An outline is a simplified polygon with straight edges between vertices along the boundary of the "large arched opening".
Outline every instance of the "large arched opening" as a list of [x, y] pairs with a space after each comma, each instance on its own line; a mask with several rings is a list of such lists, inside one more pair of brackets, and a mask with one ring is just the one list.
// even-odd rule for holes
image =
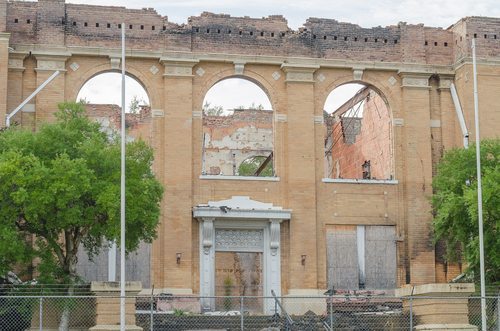
[[[84, 103], [87, 116], [100, 123], [102, 130], [111, 136], [119, 133], [121, 122], [121, 87], [122, 79], [120, 73], [107, 71], [96, 74], [84, 83], [78, 92], [76, 101]], [[152, 123], [150, 103], [148, 94], [141, 82], [131, 75], [126, 75], [125, 80], [126, 91], [125, 98], [126, 112], [125, 117], [127, 133], [127, 140], [141, 139], [151, 144]], [[77, 268], [78, 273], [85, 281], [103, 281], [119, 279], [119, 266], [120, 256], [115, 244], [110, 243], [101, 248], [100, 253], [90, 259], [85, 250], [79, 248]], [[141, 243], [136, 251], [129, 253], [126, 257], [127, 270], [126, 279], [141, 280], [144, 287], [150, 287], [151, 253], [151, 243]]]
[[246, 77], [228, 77], [213, 85], [205, 96], [203, 103], [203, 117], [202, 174], [210, 176], [232, 176], [271, 177], [275, 176], [273, 164], [274, 146], [273, 111], [268, 95], [258, 83]]
[[[325, 137], [324, 141], [325, 159], [325, 177], [330, 181], [349, 183], [360, 183], [364, 185], [386, 183], [394, 183], [394, 164], [392, 122], [390, 108], [385, 98], [374, 86], [357, 82], [342, 85], [336, 88], [329, 94], [324, 107]], [[396, 285], [397, 270], [396, 237], [396, 229], [395, 225], [368, 223], [361, 217], [351, 219], [354, 224], [344, 225], [332, 225], [326, 232], [327, 283], [329, 288], [341, 290], [380, 290], [393, 289]], [[354, 209], [356, 203], [354, 198], [352, 202]]]
[[394, 165], [393, 138], [390, 109], [386, 100], [375, 87], [361, 83], [347, 83], [336, 88], [329, 94], [324, 106], [324, 117], [326, 126], [324, 143], [325, 153], [325, 177], [336, 179], [394, 180]]

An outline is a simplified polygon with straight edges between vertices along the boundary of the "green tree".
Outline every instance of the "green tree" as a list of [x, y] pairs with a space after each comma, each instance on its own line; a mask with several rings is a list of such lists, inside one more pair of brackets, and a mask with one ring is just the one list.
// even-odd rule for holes
[[[239, 176], [254, 176], [255, 173], [267, 158], [268, 157], [262, 156], [255, 156], [247, 159], [242, 162], [239, 167], [238, 172]], [[273, 164], [272, 159], [264, 168], [261, 172], [259, 176], [264, 177], [271, 177], [274, 175], [273, 170]]]
[[[40, 281], [70, 284], [78, 281], [76, 266], [78, 249], [82, 245], [92, 258], [107, 241], [120, 239], [120, 145], [118, 139], [110, 139], [100, 129], [99, 125], [86, 117], [82, 103], [64, 103], [59, 105], [56, 123], [44, 125], [36, 132], [13, 127], [0, 133], [0, 213], [0, 273], [5, 273], [13, 264], [39, 258], [37, 268], [40, 274]], [[150, 242], [155, 238], [163, 189], [152, 173], [153, 150], [141, 141], [127, 143], [126, 166], [127, 185], [126, 194], [126, 224], [127, 230], [126, 251], [134, 251], [141, 241]]]
[[[474, 145], [467, 149], [455, 149], [446, 153], [439, 165], [437, 175], [433, 181], [434, 195], [432, 201], [434, 209], [434, 232], [436, 241], [443, 240], [447, 249], [445, 258], [452, 263], [462, 258], [468, 263], [468, 273], [478, 278], [479, 274], [479, 242], [477, 196], [476, 153]], [[500, 276], [500, 173], [500, 139], [494, 140], [485, 140], [481, 142], [481, 148], [484, 236], [486, 278], [490, 282], [500, 282]]]
[[204, 105], [203, 104], [203, 109], [202, 109], [204, 114], [210, 116], [223, 116], [224, 114], [224, 110], [222, 106], [218, 105], [212, 106], [210, 102], [206, 101]]
[[129, 112], [134, 114], [138, 114], [140, 111], [140, 106], [146, 104], [146, 101], [136, 95], [134, 95], [130, 102], [128, 109]]
[[241, 105], [235, 108], [235, 110], [264, 110], [264, 106], [261, 104], [256, 105], [255, 102], [251, 102], [253, 103], [249, 106], [247, 106]]

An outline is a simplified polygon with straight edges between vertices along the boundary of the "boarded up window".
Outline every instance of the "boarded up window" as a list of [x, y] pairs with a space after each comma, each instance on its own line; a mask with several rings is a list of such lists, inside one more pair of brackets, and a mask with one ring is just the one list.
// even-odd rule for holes
[[356, 226], [335, 226], [334, 228], [327, 232], [327, 261], [328, 283], [329, 287], [348, 289], [358, 289], [359, 280], [358, 271], [358, 258], [356, 240]]
[[365, 226], [365, 256], [366, 278], [366, 288], [373, 289], [382, 289], [393, 288], [397, 285], [395, 279], [396, 273], [396, 255], [395, 232], [395, 226]]
[[356, 290], [361, 288], [372, 289], [383, 289], [394, 288], [396, 284], [396, 259], [395, 226], [334, 226], [328, 230], [326, 235], [327, 245], [327, 270], [328, 284], [329, 288]]

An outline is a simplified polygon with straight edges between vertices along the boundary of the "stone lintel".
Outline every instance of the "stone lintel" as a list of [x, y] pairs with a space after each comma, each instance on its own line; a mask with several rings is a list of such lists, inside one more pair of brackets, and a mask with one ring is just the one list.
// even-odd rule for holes
[[429, 79], [432, 75], [429, 73], [415, 72], [407, 72], [399, 71], [398, 74], [402, 79], [402, 86], [400, 87], [415, 88], [419, 88], [428, 89], [430, 88], [429, 83]]
[[164, 65], [165, 69], [164, 74], [165, 77], [194, 77], [192, 68], [200, 62], [198, 60], [190, 59], [172, 58], [160, 57], [160, 63]]
[[32, 54], [36, 56], [37, 63], [37, 67], [34, 69], [37, 71], [54, 71], [58, 70], [62, 72], [66, 71], [65, 67], [66, 60], [71, 56], [66, 54]]
[[312, 83], [314, 83], [314, 75], [315, 71], [321, 67], [318, 65], [304, 65], [296, 64], [282, 63], [281, 68], [286, 74], [286, 82]]

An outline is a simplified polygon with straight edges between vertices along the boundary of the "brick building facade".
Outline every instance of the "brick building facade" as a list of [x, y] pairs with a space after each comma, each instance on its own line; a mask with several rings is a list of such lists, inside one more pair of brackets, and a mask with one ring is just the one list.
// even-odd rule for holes
[[[99, 73], [120, 70], [120, 25], [125, 20], [127, 37], [127, 73], [140, 81], [147, 91], [151, 105], [151, 121], [143, 135], [156, 151], [155, 172], [166, 187], [158, 236], [150, 248], [148, 281], [156, 289], [178, 293], [215, 294], [218, 258], [228, 252], [242, 265], [238, 252], [251, 253], [261, 275], [263, 294], [269, 295], [271, 288], [283, 295], [322, 293], [330, 285], [354, 288], [389, 288], [409, 284], [444, 282], [460, 272], [459, 267], [447, 266], [436, 252], [430, 233], [431, 214], [429, 201], [433, 171], [443, 152], [462, 145], [462, 136], [450, 92], [451, 82], [456, 86], [470, 134], [473, 138], [473, 98], [470, 41], [477, 37], [481, 133], [483, 137], [498, 137], [500, 120], [497, 94], [500, 89], [500, 18], [465, 17], [447, 29], [401, 23], [391, 26], [368, 29], [330, 19], [309, 18], [300, 30], [290, 30], [284, 17], [275, 15], [260, 19], [205, 13], [188, 19], [187, 24], [177, 25], [150, 9], [134, 10], [118, 7], [66, 4], [64, 0], [41, 0], [34, 2], [0, 0], [0, 118], [9, 113], [56, 70], [63, 72], [12, 119], [27, 127], [36, 128], [42, 121], [51, 121], [57, 102], [75, 99], [84, 83]], [[268, 95], [272, 105], [272, 141], [274, 176], [268, 178], [212, 175], [203, 172], [203, 100], [206, 93], [215, 83], [230, 77], [245, 78], [259, 85]], [[326, 98], [335, 87], [356, 81], [372, 88], [385, 100], [388, 110], [385, 132], [390, 132], [389, 161], [383, 158], [377, 162], [390, 163], [391, 171], [375, 179], [337, 178], [325, 175], [325, 136], [327, 131], [323, 111]]]

